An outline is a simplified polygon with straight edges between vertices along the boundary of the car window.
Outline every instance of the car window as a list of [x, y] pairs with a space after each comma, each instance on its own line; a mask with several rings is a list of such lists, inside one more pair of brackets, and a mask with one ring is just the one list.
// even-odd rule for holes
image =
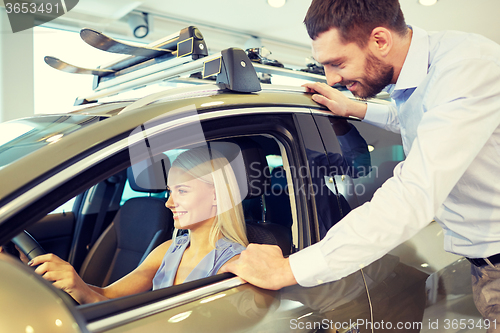
[[120, 202], [120, 206], [124, 206], [122, 205], [128, 200], [132, 198], [141, 197], [150, 197], [165, 198], [166, 194], [166, 192], [156, 193], [151, 193], [135, 191], [132, 188], [128, 179], [127, 179], [125, 184]]
[[51, 212], [50, 214], [54, 214], [61, 213], [69, 212], [73, 211], [73, 207], [76, 199], [76, 197], [75, 197], [71, 199]]
[[336, 188], [339, 194], [341, 208], [343, 217], [351, 210], [370, 200], [375, 192], [391, 175], [395, 165], [404, 160], [404, 156], [400, 134], [389, 132], [374, 126], [359, 121], [343, 119], [338, 117], [316, 114], [315, 119], [319, 128], [329, 156], [342, 156], [342, 160], [347, 163], [341, 168], [337, 168], [333, 174]]
[[[236, 176], [241, 194], [241, 204], [246, 225], [250, 233], [256, 234], [261, 226], [272, 228], [284, 229], [286, 234], [290, 237], [294, 218], [292, 212], [287, 176], [283, 166], [282, 148], [275, 137], [260, 135], [233, 137], [229, 139], [222, 139], [187, 145], [191, 148], [180, 147], [167, 150], [153, 157], [149, 167], [165, 158], [169, 169], [180, 154], [194, 148], [205, 147], [223, 151], [225, 155], [229, 154], [233, 158], [230, 162]], [[130, 167], [138, 185], [158, 190], [164, 186], [169, 186], [168, 182], [163, 183], [164, 179], [155, 179], [159, 182], [149, 183], [149, 180], [156, 177], [151, 175], [146, 182], [144, 174], [144, 160]], [[166, 192], [154, 193], [134, 191], [130, 186], [130, 181], [134, 181], [128, 173], [128, 179], [122, 197], [122, 205], [128, 198], [149, 196], [168, 199]], [[163, 170], [164, 174], [168, 176], [169, 170]], [[247, 150], [252, 150], [252, 154], [247, 153]], [[256, 239], [257, 243], [265, 240]], [[253, 182], [247, 179], [254, 177]], [[251, 160], [249, 156], [254, 154]]]
[[334, 177], [348, 168], [347, 163], [338, 147], [332, 149], [327, 149], [326, 145], [330, 148], [336, 141], [335, 136], [333, 136], [334, 141], [323, 140], [318, 131], [324, 125], [332, 131], [329, 121], [326, 124], [315, 117], [302, 115], [300, 120], [299, 120], [306, 150], [309, 176], [311, 180], [311, 185], [307, 192], [307, 197], [311, 199], [314, 204], [314, 208], [316, 212], [317, 224], [316, 236], [318, 240], [323, 238], [328, 230], [342, 218], [342, 207], [340, 203], [339, 196]]
[[[207, 149], [221, 153], [227, 160], [236, 180], [238, 195], [227, 199], [232, 200], [231, 204], [241, 210], [243, 231], [250, 242], [275, 244], [283, 247], [283, 252], [289, 254], [298, 246], [297, 236], [294, 237], [295, 242], [292, 246], [292, 227], [295, 218], [292, 212], [291, 197], [288, 192], [288, 180], [283, 171], [285, 161], [282, 155], [284, 150], [279, 140], [269, 134], [233, 135], [229, 137], [212, 136], [209, 140], [197, 123], [158, 132], [154, 132], [145, 139], [129, 145], [128, 152], [131, 165], [127, 169], [99, 184], [100, 190], [89, 197], [93, 203], [99, 198], [108, 198], [107, 202], [101, 199], [107, 205], [114, 200], [113, 189], [106, 195], [106, 188], [116, 188], [122, 182], [114, 183], [113, 179], [123, 179], [123, 190], [120, 199], [120, 207], [112, 221], [103, 225], [110, 225], [103, 231], [104, 235], [115, 229], [115, 233], [119, 248], [126, 247], [128, 251], [133, 244], [134, 251], [140, 252], [139, 243], [143, 244], [143, 251], [150, 251], [171, 238], [173, 228], [182, 229], [190, 229], [182, 224], [185, 212], [176, 205], [180, 200], [173, 199], [173, 203], [168, 204], [169, 192], [174, 194], [177, 189], [176, 177], [171, 179], [176, 163], [178, 168], [186, 161], [178, 162], [180, 157], [193, 151]], [[112, 283], [135, 268], [148, 255], [134, 256], [133, 260], [125, 259], [127, 255], [124, 251], [109, 263], [111, 273], [105, 273], [104, 277], [96, 278], [97, 270], [92, 269], [92, 260], [84, 261], [82, 276], [86, 282], [103, 286]], [[89, 227], [99, 222], [102, 208], [95, 206], [93, 210], [86, 210], [86, 218], [97, 220], [94, 224], [88, 223]], [[193, 207], [186, 204], [184, 208], [187, 212], [203, 205], [204, 197], [200, 197]], [[138, 134], [144, 139], [143, 129], [148, 130], [151, 124], [147, 124], [133, 132], [131, 136]], [[218, 212], [223, 214], [230, 210], [227, 202], [218, 208]], [[127, 265], [115, 274], [113, 266]], [[171, 282], [164, 284], [160, 282], [155, 288], [167, 287]], [[97, 240], [90, 245], [100, 246], [103, 241]], [[223, 171], [224, 179], [230, 176]], [[238, 220], [230, 220], [237, 226]], [[132, 234], [125, 229], [134, 230]], [[101, 236], [105, 240], [110, 236]], [[269, 191], [272, 184], [274, 191]], [[151, 226], [152, 232], [147, 231]]]
[[351, 209], [372, 199], [374, 193], [388, 178], [392, 177], [394, 167], [405, 158], [400, 134], [389, 132], [369, 124], [357, 121], [350, 121], [350, 123], [366, 142], [370, 160], [370, 172], [359, 172], [354, 178], [352, 174], [346, 174], [339, 177], [339, 189], [346, 199], [350, 199]]

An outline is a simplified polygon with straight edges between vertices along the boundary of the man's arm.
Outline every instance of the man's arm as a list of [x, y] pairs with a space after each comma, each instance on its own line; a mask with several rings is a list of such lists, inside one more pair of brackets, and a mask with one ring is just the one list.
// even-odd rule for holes
[[311, 98], [316, 102], [326, 106], [333, 114], [346, 117], [352, 116], [363, 120], [363, 121], [384, 129], [397, 133], [399, 133], [399, 121], [396, 107], [394, 103], [386, 104], [367, 103], [350, 99], [337, 89], [331, 87], [324, 83], [307, 83], [302, 86], [306, 87], [307, 91], [314, 94]]
[[[425, 105], [428, 107], [419, 124], [416, 137], [406, 160], [396, 166], [393, 177], [387, 180], [375, 193], [371, 201], [352, 211], [342, 220], [331, 228], [323, 240], [289, 257], [290, 265], [296, 279], [300, 285], [311, 286], [330, 281], [337, 280], [354, 272], [376, 260], [398, 245], [410, 238], [429, 223], [442, 208], [443, 204], [464, 174], [494, 133], [498, 136], [500, 121], [499, 103], [500, 99], [500, 85], [486, 85], [482, 82], [500, 82], [500, 68], [495, 63], [481, 63], [473, 59], [462, 63], [455, 63], [441, 72], [428, 89], [431, 93]], [[466, 85], [462, 76], [465, 69], [472, 74]]]
[[[342, 278], [375, 261], [396, 246], [409, 239], [432, 220], [460, 179], [500, 125], [499, 99], [500, 93], [500, 68], [495, 63], [480, 63], [473, 59], [445, 69], [429, 88], [432, 94], [426, 105], [428, 109], [422, 118], [411, 150], [406, 160], [395, 167], [394, 174], [374, 195], [371, 201], [352, 211], [342, 220], [330, 229], [323, 240], [290, 256], [288, 262], [277, 254], [267, 255], [269, 247], [254, 248], [257, 253], [248, 253], [248, 257], [253, 256], [259, 260], [241, 257], [237, 262], [241, 268], [233, 266], [229, 270], [239, 275], [244, 279], [261, 287], [274, 289], [297, 282], [303, 286], [312, 286]], [[464, 84], [463, 72], [470, 81]], [[485, 87], [484, 80], [491, 83]]]
[[312, 99], [316, 102], [325, 106], [336, 115], [347, 117], [352, 116], [362, 119], [365, 117], [367, 107], [365, 103], [355, 101], [348, 98], [341, 92], [339, 90], [335, 89], [324, 83], [317, 82], [315, 83], [307, 83], [302, 86], [306, 88], [308, 92], [313, 93]]

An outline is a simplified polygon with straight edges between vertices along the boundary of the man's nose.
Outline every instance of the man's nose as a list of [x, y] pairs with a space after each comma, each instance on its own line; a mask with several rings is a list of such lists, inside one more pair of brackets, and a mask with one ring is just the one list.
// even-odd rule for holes
[[333, 70], [326, 70], [325, 68], [325, 75], [327, 80], [327, 84], [330, 86], [332, 86], [340, 82], [342, 82], [343, 78], [337, 72]]

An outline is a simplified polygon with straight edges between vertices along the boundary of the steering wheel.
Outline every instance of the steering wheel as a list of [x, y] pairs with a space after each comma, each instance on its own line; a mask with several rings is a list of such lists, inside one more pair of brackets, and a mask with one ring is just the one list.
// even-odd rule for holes
[[[47, 253], [40, 245], [40, 244], [25, 230], [11, 240], [19, 249], [22, 252], [26, 255], [29, 260], [31, 260], [36, 257]], [[69, 301], [76, 305], [80, 304], [75, 300], [70, 295], [63, 291], [62, 290], [62, 295], [67, 295]]]
[[39, 244], [27, 231], [24, 231], [12, 239], [12, 241], [28, 258], [30, 260], [40, 255], [46, 254], [46, 252]]

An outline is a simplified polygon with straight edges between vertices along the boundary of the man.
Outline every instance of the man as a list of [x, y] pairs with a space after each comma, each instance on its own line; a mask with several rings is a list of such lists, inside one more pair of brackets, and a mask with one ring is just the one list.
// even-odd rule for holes
[[[252, 245], [227, 269], [251, 283], [265, 288], [274, 289], [297, 283], [304, 286], [312, 286], [344, 277], [379, 258], [396, 246], [410, 238], [435, 218], [445, 230], [445, 250], [468, 257], [481, 259], [472, 260], [474, 298], [479, 309], [487, 319], [494, 304], [500, 303], [485, 291], [492, 286], [500, 287], [500, 281], [487, 277], [500, 274], [500, 239], [500, 46], [481, 36], [456, 32], [442, 32], [430, 34], [416, 27], [407, 27], [397, 0], [313, 0], [304, 21], [311, 39], [315, 59], [324, 65], [328, 84], [306, 84], [314, 100], [328, 107], [334, 114], [357, 117], [368, 123], [401, 133], [407, 160], [395, 166], [394, 175], [375, 194], [371, 201], [354, 210], [331, 229], [322, 241], [284, 259], [277, 247]], [[395, 102], [392, 106], [377, 106], [349, 100], [329, 86], [341, 83], [361, 99], [376, 96], [385, 86]]]

